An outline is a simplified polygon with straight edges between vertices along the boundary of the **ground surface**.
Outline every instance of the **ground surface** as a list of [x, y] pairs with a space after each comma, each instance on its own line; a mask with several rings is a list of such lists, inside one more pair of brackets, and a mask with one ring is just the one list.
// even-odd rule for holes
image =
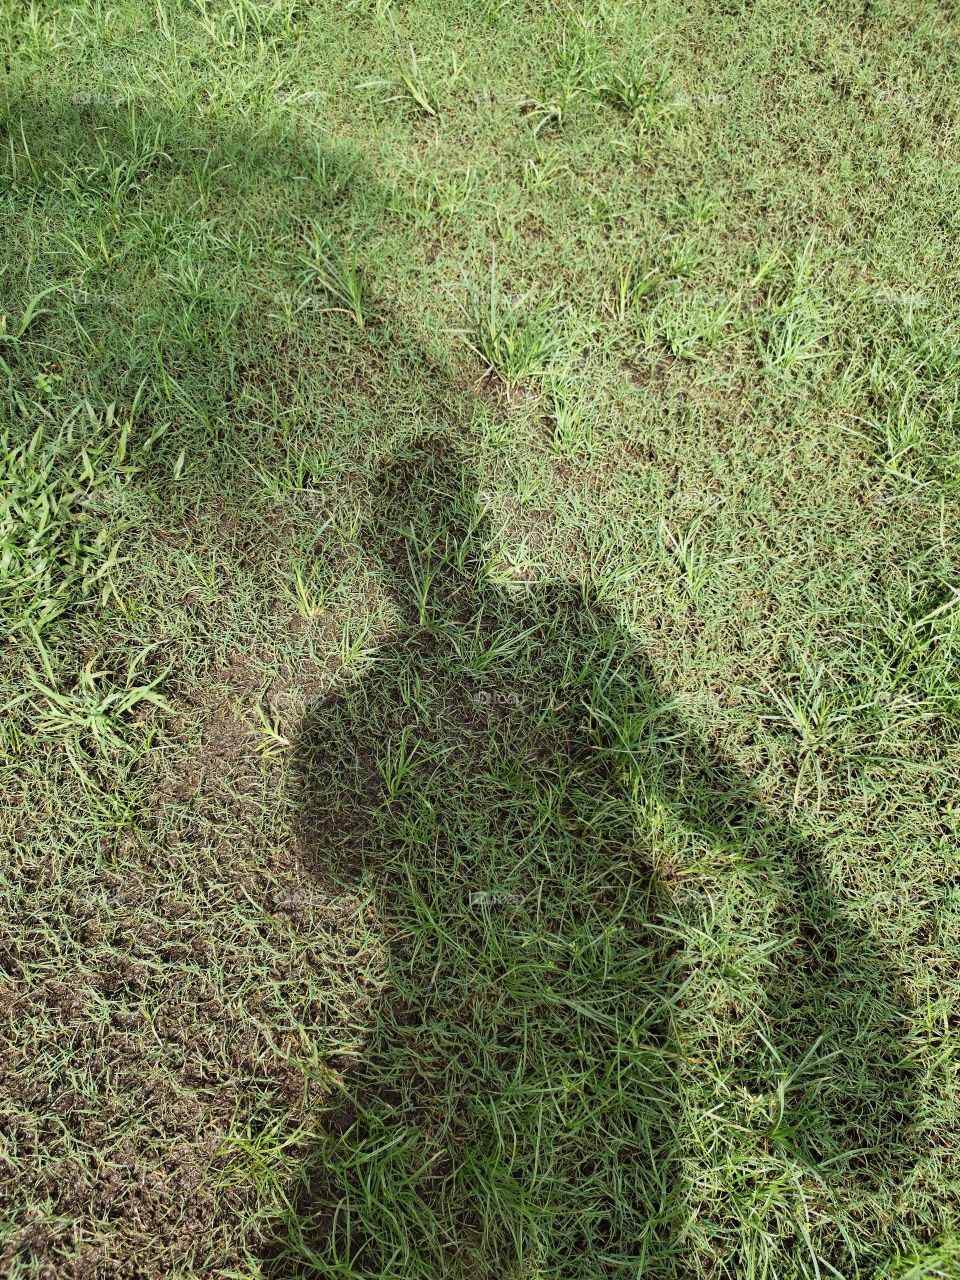
[[0, 342], [0, 706], [0, 1016], [0, 1272], [17, 1280], [182, 1277], [629, 1278], [960, 1277], [960, 858], [959, 22], [950, 3], [583, 4], [119, 0], [115, 5], [2, 2]]

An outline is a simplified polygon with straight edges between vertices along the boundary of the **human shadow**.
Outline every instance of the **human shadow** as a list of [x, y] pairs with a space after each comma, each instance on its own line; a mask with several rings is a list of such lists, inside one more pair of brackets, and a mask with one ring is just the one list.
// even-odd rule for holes
[[[361, 389], [339, 370], [315, 372], [327, 408], [368, 403], [372, 422], [385, 398], [409, 398], [422, 425], [401, 436], [385, 469], [371, 462], [371, 511], [355, 548], [376, 567], [394, 619], [368, 670], [311, 708], [299, 730], [292, 772], [299, 839], [316, 876], [370, 896], [387, 953], [374, 1018], [361, 1055], [330, 1064], [331, 1100], [262, 1260], [269, 1276], [525, 1276], [684, 1275], [688, 1184], [697, 1164], [683, 1121], [686, 1093], [715, 1091], [718, 1107], [733, 1093], [769, 1163], [755, 1178], [801, 1177], [842, 1204], [900, 1176], [910, 1158], [912, 1094], [901, 1027], [909, 1005], [893, 960], [832, 891], [822, 853], [802, 831], [770, 812], [751, 781], [717, 751], [658, 682], [639, 639], [620, 626], [582, 584], [495, 586], [490, 541], [468, 457], [472, 391], [449, 376], [416, 327], [379, 301], [363, 335], [318, 307], [310, 321], [337, 333], [342, 363], [366, 371]], [[288, 395], [303, 377], [303, 349], [276, 340], [277, 360], [260, 366], [229, 303], [178, 295], [163, 326], [110, 350], [111, 325], [89, 347], [100, 384], [130, 398], [145, 378], [144, 434], [167, 408], [173, 385], [201, 387], [211, 450], [206, 461], [215, 480], [219, 454], [248, 429], [250, 386]], [[170, 189], [213, 156], [249, 155], [248, 140], [157, 122], [159, 142], [108, 106], [21, 107], [15, 121], [30, 154], [29, 183], [40, 192], [67, 139], [89, 116], [95, 172], [120, 173], [132, 194], [161, 177]], [[745, 956], [728, 937], [711, 935], [689, 845], [726, 849], [743, 885], [769, 899], [770, 944]], [[315, 143], [293, 135], [282, 140], [289, 161], [315, 167]], [[698, 991], [718, 992], [691, 1051]], [[243, 194], [230, 174], [207, 197], [236, 205]], [[318, 527], [311, 553], [333, 559], [343, 551]], [[841, 1231], [813, 1242], [827, 1261], [845, 1247]], [[34, 373], [25, 354], [11, 353], [9, 382]], [[382, 192], [361, 172], [368, 208], [383, 206]], [[260, 138], [271, 165], [284, 162], [272, 139]], [[784, 1249], [809, 1247], [800, 1227]], [[98, 267], [102, 296], [115, 286]], [[132, 156], [129, 173], [113, 156]]]
[[[395, 1276], [544, 1274], [678, 1276], [691, 1273], [684, 1229], [691, 1151], [683, 1120], [686, 1089], [722, 1101], [739, 1089], [771, 1182], [789, 1171], [823, 1192], [838, 1214], [902, 1174], [910, 1155], [911, 1084], [902, 1034], [908, 1003], [891, 958], [830, 889], [823, 856], [803, 830], [768, 811], [752, 782], [721, 756], [656, 679], [639, 639], [617, 625], [584, 584], [497, 586], [490, 581], [491, 544], [470, 467], [454, 432], [433, 431], [403, 446], [381, 476], [362, 545], [377, 557], [395, 606], [394, 625], [366, 675], [312, 708], [300, 731], [295, 772], [301, 838], [322, 878], [333, 876], [372, 896], [389, 952], [385, 988], [362, 1055], [345, 1067], [269, 1275]], [[697, 886], [698, 864], [683, 841], [728, 851], [728, 877], [769, 901], [770, 937], [751, 963], [721, 926], [711, 934], [711, 901]], [[856, 1247], [828, 1230], [811, 1239], [801, 1231], [777, 1243], [782, 1261], [795, 1248], [839, 1268]], [[698, 980], [710, 969], [740, 994], [701, 1010], [713, 1030], [696, 1035]]]

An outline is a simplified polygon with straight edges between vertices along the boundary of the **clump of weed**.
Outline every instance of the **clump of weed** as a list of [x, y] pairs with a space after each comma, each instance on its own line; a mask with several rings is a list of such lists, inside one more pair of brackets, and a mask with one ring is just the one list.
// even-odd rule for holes
[[693, 360], [701, 357], [705, 352], [718, 347], [735, 320], [736, 299], [719, 300], [698, 295], [681, 296], [678, 301], [664, 304], [661, 326], [663, 340], [671, 353], [679, 359]]
[[641, 67], [633, 71], [621, 73], [615, 72], [597, 81], [595, 91], [599, 99], [614, 108], [627, 118], [647, 128], [653, 127], [670, 110], [669, 75], [664, 68]]
[[508, 395], [524, 384], [536, 383], [547, 375], [557, 360], [560, 345], [548, 307], [544, 304], [532, 305], [506, 297], [497, 286], [495, 270], [491, 270], [489, 289], [473, 292], [466, 308], [467, 326], [459, 332], [467, 344], [484, 363], [486, 372], [498, 377]]
[[364, 331], [366, 293], [363, 271], [353, 251], [337, 246], [324, 232], [315, 232], [308, 235], [309, 255], [307, 259], [308, 271], [302, 281], [303, 288], [318, 284], [333, 304], [328, 310], [342, 313], [350, 317], [360, 331]]
[[832, 331], [827, 304], [814, 284], [814, 245], [811, 239], [794, 258], [784, 260], [780, 266], [769, 262], [761, 266], [761, 271], [768, 280], [768, 289], [764, 305], [756, 321], [755, 332], [757, 345], [766, 366], [774, 372], [794, 374], [813, 365], [827, 354], [825, 340]]
[[552, 428], [552, 448], [559, 457], [570, 457], [589, 450], [594, 440], [596, 420], [596, 407], [589, 403], [582, 389], [574, 385], [568, 378], [560, 377], [552, 380], [549, 397], [550, 405], [549, 415]]
[[3, 710], [8, 711], [18, 708], [28, 716], [31, 733], [39, 741], [58, 741], [63, 744], [68, 758], [82, 776], [86, 776], [84, 758], [136, 750], [129, 736], [129, 721], [150, 706], [167, 709], [157, 689], [170, 671], [164, 670], [152, 676], [146, 673], [155, 645], [142, 650], [131, 658], [122, 674], [97, 666], [93, 660], [84, 663], [75, 680], [67, 688], [54, 672], [49, 655], [41, 645], [39, 651], [43, 672], [42, 676], [31, 670], [27, 673], [31, 689], [11, 701]]
[[640, 301], [654, 293], [665, 277], [665, 273], [648, 266], [635, 252], [617, 265], [612, 282], [608, 288], [605, 300], [606, 309], [613, 319], [623, 323]]
[[359, 88], [386, 90], [386, 95], [383, 100], [388, 103], [400, 102], [419, 115], [435, 120], [440, 118], [443, 91], [451, 87], [459, 77], [462, 69], [456, 59], [449, 74], [443, 78], [432, 70], [428, 59], [420, 59], [411, 43], [405, 52], [398, 54], [394, 67], [394, 75], [390, 78], [379, 78], [365, 82]]
[[412, 204], [416, 220], [426, 225], [432, 225], [435, 221], [450, 222], [464, 213], [474, 197], [475, 187], [475, 173], [468, 168], [461, 172], [438, 173], [418, 171], [413, 181], [411, 196], [405, 200], [398, 197], [394, 206], [397, 212], [410, 216]]
[[592, 93], [599, 72], [600, 60], [600, 44], [596, 24], [582, 17], [565, 25], [561, 32], [552, 60], [552, 80], [542, 97], [531, 97], [522, 104], [524, 115], [533, 122], [535, 135], [547, 129], [561, 129], [577, 101]]
[[316, 149], [316, 160], [315, 179], [318, 187], [326, 200], [332, 205], [342, 198], [349, 189], [354, 177], [359, 161], [359, 154], [355, 151], [342, 149], [334, 153], [324, 150], [318, 142]]

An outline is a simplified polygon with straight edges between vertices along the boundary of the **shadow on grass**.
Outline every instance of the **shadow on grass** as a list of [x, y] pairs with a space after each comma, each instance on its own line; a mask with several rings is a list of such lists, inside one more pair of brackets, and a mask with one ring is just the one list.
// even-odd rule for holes
[[[907, 1002], [888, 960], [831, 893], [818, 851], [807, 836], [767, 813], [750, 782], [717, 755], [656, 681], [639, 645], [577, 586], [499, 588], [488, 582], [488, 546], [470, 467], [450, 436], [431, 435], [407, 445], [381, 477], [379, 511], [364, 540], [380, 557], [397, 606], [396, 630], [364, 679], [310, 712], [296, 757], [302, 833], [322, 877], [335, 872], [373, 894], [391, 956], [387, 988], [361, 1059], [343, 1072], [342, 1091], [289, 1222], [288, 1263], [270, 1273], [402, 1276], [688, 1274], [684, 1226], [699, 1157], [684, 1130], [684, 1097], [692, 1089], [702, 1109], [752, 1100], [753, 1150], [745, 1158], [742, 1212], [788, 1169], [843, 1214], [903, 1173], [911, 1102], [901, 1031]], [[747, 961], [736, 938], [711, 929], [709, 902], [697, 897], [695, 864], [684, 882], [663, 851], [672, 831], [729, 854], [731, 873], [772, 899], [770, 945], [756, 971], [753, 1008], [731, 1002], [701, 1011], [714, 1025], [689, 1058], [675, 1027], [698, 1017], [686, 990], [699, 966], [741, 980]], [[814, 1250], [840, 1266], [843, 1234], [826, 1231], [813, 1242], [788, 1233], [774, 1246], [781, 1254]]]
[[[360, 448], [374, 507], [359, 542], [395, 603], [395, 624], [367, 673], [312, 709], [300, 729], [293, 770], [300, 838], [324, 884], [335, 878], [372, 896], [390, 955], [385, 987], [361, 1057], [340, 1066], [330, 1105], [262, 1266], [272, 1277], [319, 1276], [678, 1276], [689, 1272], [687, 1221], [714, 1152], [695, 1150], [684, 1121], [685, 1098], [737, 1111], [746, 1128], [741, 1221], [769, 1195], [825, 1194], [839, 1218], [904, 1171], [912, 1100], [901, 1030], [908, 1003], [891, 961], [830, 891], [819, 850], [763, 807], [751, 783], [719, 756], [656, 681], [636, 637], [627, 634], [578, 586], [492, 585], [488, 541], [469, 459], [469, 395], [448, 378], [414, 329], [381, 305], [363, 335], [318, 309], [289, 341], [279, 325], [258, 347], [245, 298], [218, 291], [204, 273], [225, 273], [229, 241], [186, 237], [179, 247], [190, 288], [173, 296], [152, 280], [156, 323], [87, 325], [76, 348], [99, 392], [140, 399], [142, 430], [178, 412], [165, 446], [170, 460], [201, 423], [211, 495], [223, 454], [245, 438], [255, 396], [280, 402], [305, 386], [321, 409], [351, 413], [364, 403], [373, 430], [384, 404], [411, 399], [426, 427], [391, 433], [399, 442], [385, 467], [377, 439]], [[316, 145], [299, 138], [248, 140], [70, 104], [8, 113], [11, 136], [23, 140], [23, 179], [40, 194], [78, 172], [69, 201], [95, 200], [99, 174], [129, 183], [102, 203], [106, 225], [165, 177], [176, 210], [185, 184], [242, 163], [317, 169]], [[684, 844], [724, 851], [731, 868], [771, 902], [769, 946], [744, 957], [741, 941], [710, 928], [709, 909], [681, 855]], [[240, 222], [262, 196], [228, 172], [221, 185], [209, 178], [205, 219]], [[841, 1258], [846, 1227], [823, 1226], [814, 1242], [789, 1211], [775, 1251]], [[710, 968], [740, 994], [704, 1010], [695, 1055], [681, 1032], [700, 1016], [689, 1000], [697, 977]], [[42, 316], [37, 349], [7, 350], [11, 390], [35, 372], [30, 361], [44, 359]], [[310, 324], [323, 327], [326, 366], [305, 364]], [[147, 218], [142, 241], [163, 260], [165, 227]], [[317, 197], [298, 186], [286, 234]], [[106, 261], [89, 268], [100, 289], [118, 288]], [[361, 177], [369, 211], [385, 204], [374, 183]]]

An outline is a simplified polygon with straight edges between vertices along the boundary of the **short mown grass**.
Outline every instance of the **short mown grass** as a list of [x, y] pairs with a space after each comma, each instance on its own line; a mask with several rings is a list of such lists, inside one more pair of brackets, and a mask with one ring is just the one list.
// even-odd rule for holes
[[625, 5], [225, 2], [22, 5], [0, 0], [3, 249], [0, 253], [0, 764], [4, 861], [0, 874], [0, 1271], [16, 1279], [397, 1277], [931, 1280], [960, 1275], [957, 1009], [960, 1005], [960, 623], [955, 14], [931, 0], [854, 7]]

